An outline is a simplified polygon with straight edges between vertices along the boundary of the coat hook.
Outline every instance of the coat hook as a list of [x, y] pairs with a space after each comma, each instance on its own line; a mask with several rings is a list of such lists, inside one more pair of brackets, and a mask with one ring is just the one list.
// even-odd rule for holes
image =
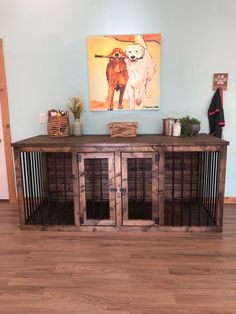
[[228, 73], [214, 73], [213, 76], [213, 90], [217, 90], [215, 89], [220, 88], [223, 90], [227, 90], [228, 78]]

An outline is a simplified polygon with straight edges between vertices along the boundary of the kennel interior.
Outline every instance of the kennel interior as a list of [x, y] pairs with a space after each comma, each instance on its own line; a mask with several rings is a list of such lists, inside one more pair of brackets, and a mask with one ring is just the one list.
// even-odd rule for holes
[[219, 174], [220, 152], [214, 151], [205, 151], [203, 152], [178, 152], [166, 153], [165, 162], [165, 210], [164, 208], [165, 225], [170, 226], [216, 226], [216, 217], [219, 192]]
[[74, 209], [72, 175], [72, 158], [71, 153], [57, 153], [25, 152], [21, 152], [20, 158], [23, 195], [23, 197], [25, 224], [42, 225], [74, 225]]
[[[123, 210], [126, 203], [127, 209], [127, 217], [122, 218], [129, 220], [151, 220], [158, 225], [158, 214], [164, 210], [164, 226], [207, 226], [216, 226], [217, 210], [219, 194], [220, 151], [202, 151], [200, 152], [166, 152], [164, 166], [164, 205], [162, 209], [160, 204], [154, 202], [154, 195], [160, 196], [160, 185], [153, 186], [153, 158], [127, 158], [127, 169], [122, 169], [122, 175], [127, 171], [127, 191], [122, 191], [122, 208], [117, 210]], [[72, 162], [72, 153], [68, 152], [21, 152], [20, 156], [25, 224], [32, 225], [75, 225]], [[110, 197], [111, 193], [118, 192], [115, 188], [109, 185], [109, 158], [85, 159], [84, 164], [86, 220], [111, 220]]]
[[127, 158], [128, 183], [128, 220], [152, 220], [152, 158]]

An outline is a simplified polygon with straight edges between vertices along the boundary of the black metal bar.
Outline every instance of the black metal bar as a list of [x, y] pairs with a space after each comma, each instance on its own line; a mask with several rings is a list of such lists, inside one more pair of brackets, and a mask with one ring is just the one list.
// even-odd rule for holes
[[214, 224], [216, 221], [216, 207], [217, 205], [216, 200], [217, 194], [216, 196], [217, 192], [217, 181], [218, 175], [217, 171], [218, 167], [218, 152], [214, 152], [215, 159], [214, 172], [214, 201], [213, 205], [214, 213]]
[[95, 164], [94, 166], [95, 160], [93, 159], [91, 159], [92, 167], [92, 178], [91, 176], [92, 184], [92, 202], [93, 214], [93, 218], [97, 217], [94, 215], [96, 215], [95, 212], [95, 181], [94, 170], [95, 166], [94, 168]]
[[40, 218], [41, 224], [42, 225], [44, 224], [43, 209], [44, 208], [40, 208], [41, 206], [40, 186], [40, 178], [39, 165], [38, 152], [35, 152], [34, 155], [34, 167], [35, 177], [36, 195], [37, 207], [37, 211], [39, 211]]
[[204, 205], [204, 198], [205, 182], [205, 152], [203, 152], [201, 153], [202, 157], [202, 163], [201, 161], [202, 167], [202, 179], [201, 194], [201, 204]]
[[44, 191], [43, 176], [43, 157], [42, 153], [39, 153], [39, 165], [40, 177], [40, 181], [41, 197], [41, 203], [44, 203], [45, 199]]
[[174, 203], [175, 187], [175, 154], [176, 153], [172, 152], [172, 191], [171, 208], [171, 225], [174, 226]]
[[63, 153], [63, 180], [64, 194], [64, 198], [63, 202], [64, 204], [64, 217], [65, 217], [63, 222], [67, 225], [68, 223], [69, 225], [69, 214], [68, 209], [67, 192], [67, 187], [66, 189], [67, 183], [66, 166], [66, 153]]
[[58, 196], [58, 180], [57, 163], [57, 153], [54, 153], [54, 167], [55, 183], [55, 187], [56, 203], [56, 218], [57, 224], [60, 224], [60, 215], [59, 211], [60, 211], [59, 207]]
[[42, 215], [42, 211], [40, 209], [39, 189], [39, 180], [38, 167], [37, 156], [38, 152], [34, 152], [33, 155], [33, 159], [34, 163], [33, 164], [34, 172], [34, 176], [35, 194], [35, 198], [36, 206], [35, 210], [36, 214], [38, 211], [39, 213], [41, 224], [43, 224], [42, 221], [43, 220]]
[[202, 153], [200, 152], [198, 152], [198, 168], [197, 185], [197, 193], [198, 209], [198, 226], [200, 226], [200, 221], [201, 217], [200, 213], [201, 207], [201, 190], [199, 189], [202, 189], [202, 172], [203, 164]]
[[103, 180], [102, 171], [103, 161], [104, 160], [100, 159], [100, 179], [99, 177], [100, 181], [100, 210], [101, 218], [102, 220], [104, 216], [103, 215]]
[[142, 175], [143, 179], [143, 198], [142, 202], [143, 206], [142, 205], [143, 209], [144, 212], [145, 207], [145, 202], [146, 186], [146, 165], [145, 158], [143, 158], [142, 160], [143, 166], [142, 164], [143, 168], [143, 177]]
[[211, 165], [210, 176], [210, 215], [213, 220], [214, 211], [213, 202], [214, 181], [214, 152], [210, 152]]
[[27, 175], [29, 187], [29, 192], [30, 208], [31, 215], [33, 222], [34, 225], [35, 223], [34, 206], [33, 193], [32, 175], [31, 162], [31, 153], [27, 153]]
[[219, 152], [217, 152], [217, 167], [216, 182], [216, 194], [215, 209], [216, 215], [215, 219], [215, 223], [216, 223], [217, 217], [217, 204], [219, 200], [219, 179], [220, 165], [221, 153]]
[[206, 192], [207, 186], [206, 188], [207, 182], [207, 163], [208, 165], [207, 160], [207, 152], [204, 152], [204, 182], [203, 187], [204, 185], [203, 192], [203, 203], [205, 207], [206, 205]]
[[190, 175], [190, 194], [189, 198], [190, 196], [189, 203], [189, 226], [193, 225], [192, 224], [192, 188], [193, 172], [193, 153], [190, 153], [190, 173], [189, 171]]
[[183, 198], [184, 182], [184, 154], [185, 153], [181, 152], [181, 201], [180, 208], [181, 206], [180, 211], [181, 209], [180, 216], [180, 225], [183, 226]]
[[48, 195], [48, 207], [47, 205], [48, 213], [48, 224], [50, 225], [52, 224], [52, 220], [51, 205], [51, 196], [50, 185], [49, 168], [49, 154], [51, 153], [46, 153], [45, 161], [46, 163], [47, 175], [47, 179]]
[[32, 151], [30, 154], [30, 164], [31, 172], [30, 170], [31, 176], [32, 192], [33, 209], [34, 213], [34, 217], [35, 217], [36, 207], [37, 209], [36, 196], [35, 181], [34, 164], [34, 154]]
[[25, 219], [25, 223], [27, 223], [30, 217], [30, 212], [28, 204], [28, 196], [27, 183], [26, 176], [27, 170], [26, 172], [25, 155], [27, 153], [23, 152], [21, 154], [21, 162], [22, 176], [23, 188], [24, 192], [23, 195], [24, 203]]
[[135, 158], [134, 161], [134, 169], [135, 185], [135, 201], [134, 210], [136, 220], [138, 218], [137, 211], [137, 158]]
[[208, 153], [208, 157], [207, 174], [207, 200], [206, 204], [207, 212], [207, 226], [209, 226], [210, 216], [209, 201], [210, 203], [210, 168], [211, 164], [210, 164], [211, 162], [209, 152], [206, 153]]
[[29, 158], [28, 154], [30, 153], [24, 153], [25, 161], [25, 183], [27, 194], [27, 202], [28, 204], [29, 218], [33, 217], [32, 216], [32, 209], [31, 202], [30, 191], [29, 174], [29, 165], [28, 167], [29, 162]]
[[212, 215], [212, 193], [211, 195], [212, 189], [212, 152], [209, 152], [209, 190], [208, 201], [209, 217], [209, 222], [210, 224], [210, 219]]

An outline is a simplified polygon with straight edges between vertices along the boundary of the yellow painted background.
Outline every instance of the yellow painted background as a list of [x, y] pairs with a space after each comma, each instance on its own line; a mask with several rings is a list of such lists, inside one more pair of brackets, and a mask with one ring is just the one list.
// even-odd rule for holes
[[[108, 85], [106, 75], [106, 69], [109, 59], [107, 58], [96, 58], [94, 54], [104, 55], [108, 55], [114, 48], [118, 47], [124, 50], [133, 43], [120, 41], [110, 37], [104, 36], [91, 36], [87, 38], [88, 50], [88, 58], [89, 80], [90, 106], [90, 110], [94, 111], [103, 110], [107, 110], [108, 106], [106, 102], [107, 97]], [[142, 110], [145, 109], [159, 109], [160, 105], [160, 44], [154, 42], [146, 42], [149, 51], [151, 55], [156, 66], [157, 70], [152, 79], [150, 89], [151, 93], [151, 97], [145, 97], [142, 104], [138, 108]], [[127, 95], [125, 91], [123, 103], [123, 108], [129, 110]], [[118, 109], [117, 108], [117, 104], [119, 95], [119, 92], [115, 92], [114, 101], [114, 110]], [[146, 108], [147, 105], [150, 108]]]

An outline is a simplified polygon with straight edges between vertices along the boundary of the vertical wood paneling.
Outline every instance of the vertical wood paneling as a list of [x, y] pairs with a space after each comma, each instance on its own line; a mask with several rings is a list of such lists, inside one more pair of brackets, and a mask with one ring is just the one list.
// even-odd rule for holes
[[6, 161], [7, 175], [7, 179], [9, 194], [9, 201], [13, 203], [16, 202], [16, 195], [15, 186], [14, 173], [11, 143], [10, 124], [9, 112], [8, 103], [7, 88], [4, 59], [3, 46], [2, 38], [1, 40], [0, 38], [0, 102], [2, 115], [3, 133], [5, 149]]

